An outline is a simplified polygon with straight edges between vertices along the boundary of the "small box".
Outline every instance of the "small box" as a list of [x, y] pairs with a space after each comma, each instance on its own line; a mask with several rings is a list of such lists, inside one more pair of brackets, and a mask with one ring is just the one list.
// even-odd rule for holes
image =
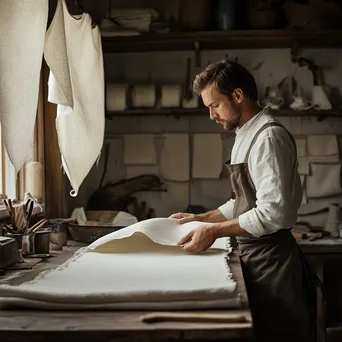
[[19, 261], [19, 253], [17, 243], [15, 239], [7, 237], [4, 237], [0, 236], [0, 269], [4, 269], [14, 264]]

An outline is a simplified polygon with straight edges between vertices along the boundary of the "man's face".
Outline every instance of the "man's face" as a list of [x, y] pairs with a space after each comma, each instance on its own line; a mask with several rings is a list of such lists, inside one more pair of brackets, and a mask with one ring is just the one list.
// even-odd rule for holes
[[218, 92], [216, 88], [215, 84], [211, 84], [202, 90], [201, 95], [204, 105], [208, 107], [210, 112], [210, 119], [216, 121], [216, 123], [221, 124], [226, 130], [230, 131], [236, 129], [239, 125], [242, 113], [239, 109], [239, 102], [232, 95], [232, 100], [228, 99], [228, 97]]

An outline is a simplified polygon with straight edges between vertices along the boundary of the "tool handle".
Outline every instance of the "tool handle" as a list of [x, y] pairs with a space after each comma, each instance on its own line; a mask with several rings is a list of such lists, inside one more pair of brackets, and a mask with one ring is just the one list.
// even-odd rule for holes
[[28, 233], [34, 233], [44, 226], [48, 221], [47, 219], [43, 219], [41, 220], [31, 227], [28, 231]]
[[216, 314], [204, 313], [186, 313], [164, 312], [153, 312], [145, 315], [141, 317], [141, 320], [146, 323], [151, 323], [171, 321], [184, 322], [200, 322], [223, 323], [243, 323], [250, 322], [249, 318], [242, 314], [230, 313], [223, 313]]

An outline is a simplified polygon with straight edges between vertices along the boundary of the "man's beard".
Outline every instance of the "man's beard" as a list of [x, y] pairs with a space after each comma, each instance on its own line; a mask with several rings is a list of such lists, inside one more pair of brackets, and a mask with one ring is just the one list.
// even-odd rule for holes
[[232, 112], [230, 121], [225, 121], [223, 125], [224, 129], [228, 131], [232, 131], [236, 129], [239, 126], [242, 114], [237, 111], [233, 111], [235, 112]]

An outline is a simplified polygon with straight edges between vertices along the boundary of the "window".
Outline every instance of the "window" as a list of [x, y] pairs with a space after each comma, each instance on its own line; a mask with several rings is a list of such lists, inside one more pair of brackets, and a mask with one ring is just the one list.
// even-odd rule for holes
[[[25, 168], [24, 166], [16, 176], [15, 170], [6, 151], [5, 145], [1, 133], [1, 125], [0, 127], [0, 149], [1, 153], [0, 164], [0, 193], [5, 195], [12, 200], [16, 199], [20, 201], [24, 200], [25, 188]], [[34, 136], [34, 147], [28, 159], [30, 161], [38, 161], [43, 163], [43, 147], [44, 143], [43, 138], [43, 97], [42, 80], [40, 85], [38, 106]]]

